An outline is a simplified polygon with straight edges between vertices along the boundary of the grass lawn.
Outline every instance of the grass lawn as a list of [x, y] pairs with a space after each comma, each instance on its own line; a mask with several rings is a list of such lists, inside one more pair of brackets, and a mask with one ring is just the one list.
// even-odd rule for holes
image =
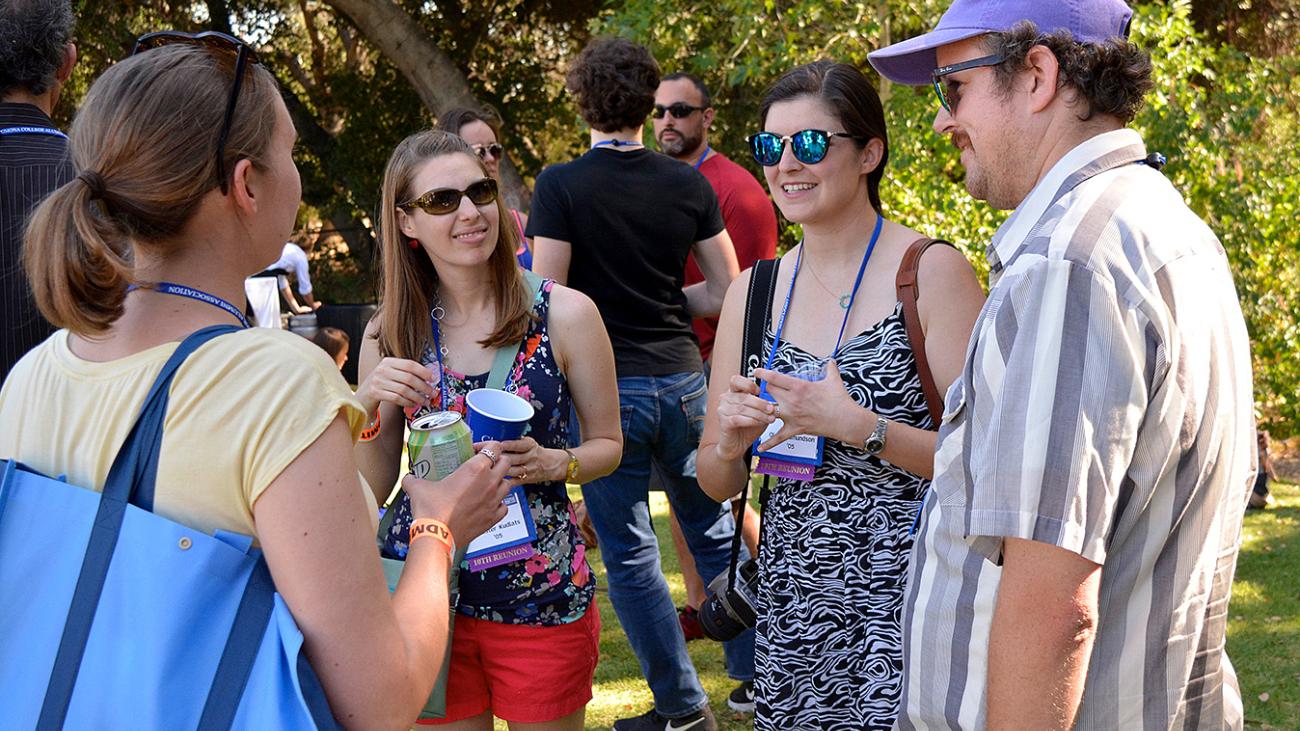
[[[1228, 650], [1239, 677], [1244, 699], [1248, 730], [1300, 730], [1300, 486], [1285, 483], [1272, 487], [1277, 504], [1265, 511], [1252, 511], [1245, 516], [1242, 547], [1230, 610]], [[587, 710], [587, 729], [609, 729], [617, 719], [638, 714], [650, 708], [653, 700], [605, 592], [604, 568], [598, 551], [589, 555], [602, 588], [598, 598], [603, 625], [593, 699]], [[731, 711], [724, 701], [736, 684], [727, 677], [720, 645], [703, 639], [687, 645], [723, 731], [751, 730], [751, 718]], [[652, 493], [651, 506], [662, 551], [663, 568], [677, 604], [683, 603], [685, 594], [667, 526], [667, 505], [662, 493]], [[505, 731], [506, 725], [498, 720], [496, 728]]]
[[[589, 553], [593, 569], [599, 579], [598, 599], [602, 622], [600, 662], [597, 668], [592, 700], [587, 709], [587, 729], [610, 729], [616, 719], [637, 715], [653, 707], [653, 698], [641, 674], [640, 668], [605, 592], [605, 573], [600, 551]], [[722, 731], [736, 731], [753, 728], [749, 716], [736, 713], [726, 706], [726, 697], [737, 684], [727, 677], [720, 643], [700, 639], [687, 645]], [[685, 600], [685, 593], [668, 526], [667, 503], [663, 493], [651, 493], [651, 508], [660, 545], [663, 568], [676, 604], [681, 605]], [[575, 499], [581, 496], [575, 489], [572, 494]]]
[[1300, 729], [1300, 486], [1282, 483], [1271, 487], [1277, 503], [1269, 510], [1249, 512], [1245, 518], [1242, 545], [1230, 607], [1227, 649], [1238, 675], [1244, 699], [1247, 728], [1268, 729]]

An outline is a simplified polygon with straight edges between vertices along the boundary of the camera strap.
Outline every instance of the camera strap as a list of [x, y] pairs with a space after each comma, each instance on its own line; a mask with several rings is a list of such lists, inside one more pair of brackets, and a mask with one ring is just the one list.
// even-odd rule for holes
[[[779, 259], [766, 259], [755, 262], [752, 268], [746, 298], [742, 336], [742, 358], [739, 371], [742, 376], [749, 377], [754, 369], [762, 365], [762, 350], [764, 334], [771, 320], [771, 308], [775, 298], [776, 278], [779, 265]], [[752, 446], [743, 459], [746, 469], [745, 481], [740, 494], [742, 509], [736, 523], [732, 541], [728, 573], [729, 585], [734, 585], [746, 511], [742, 508], [747, 505], [750, 485], [750, 467], [752, 460]], [[770, 476], [765, 475], [760, 494], [760, 511], [765, 510], [769, 493]], [[761, 546], [763, 532], [760, 525], [759, 545]]]

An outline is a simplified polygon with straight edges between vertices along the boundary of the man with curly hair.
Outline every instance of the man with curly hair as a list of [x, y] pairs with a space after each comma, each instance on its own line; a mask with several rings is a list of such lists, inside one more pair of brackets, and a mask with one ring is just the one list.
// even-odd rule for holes
[[[687, 651], [668, 586], [660, 570], [658, 546], [647, 505], [651, 462], [659, 467], [668, 499], [683, 529], [701, 575], [711, 579], [726, 570], [734, 524], [730, 511], [703, 494], [695, 479], [693, 454], [698, 444], [707, 397], [703, 366], [690, 318], [718, 314], [729, 282], [739, 274], [735, 254], [709, 181], [695, 169], [647, 149], [641, 143], [645, 118], [651, 113], [660, 79], [659, 66], [644, 47], [623, 39], [601, 38], [592, 41], [573, 62], [566, 81], [591, 132], [591, 150], [574, 161], [549, 167], [537, 178], [527, 230], [534, 243], [534, 271], [586, 293], [599, 307], [614, 347], [624, 434], [624, 456], [617, 472], [582, 487], [585, 502], [598, 536], [610, 586], [609, 596], [654, 696], [655, 707], [641, 716], [617, 721], [616, 731], [712, 730], [717, 726]], [[747, 682], [753, 677], [753, 630], [726, 644], [729, 675]], [[685, 258], [693, 252], [705, 281], [684, 287]]]
[[66, 136], [49, 119], [76, 61], [76, 47], [71, 41], [74, 19], [69, 0], [8, 0], [0, 4], [0, 308], [5, 326], [0, 334], [0, 382], [23, 353], [46, 338], [53, 330], [36, 309], [21, 262], [22, 229], [31, 210], [48, 193], [71, 179], [75, 173], [68, 153]]
[[1012, 213], [987, 247], [992, 283], [960, 376], [947, 395], [931, 489], [919, 518], [905, 606], [901, 729], [1240, 729], [1243, 723], [1240, 692], [1224, 647], [1227, 607], [1240, 539], [1241, 516], [1255, 471], [1252, 383], [1247, 333], [1222, 245], [1161, 173], [1164, 157], [1148, 152], [1139, 133], [1127, 128], [1151, 86], [1151, 60], [1127, 38], [1133, 11], [1120, 0], [955, 0], [932, 32], [872, 53], [870, 59], [880, 74], [901, 84], [933, 85], [940, 105], [933, 126], [959, 149], [969, 194]]

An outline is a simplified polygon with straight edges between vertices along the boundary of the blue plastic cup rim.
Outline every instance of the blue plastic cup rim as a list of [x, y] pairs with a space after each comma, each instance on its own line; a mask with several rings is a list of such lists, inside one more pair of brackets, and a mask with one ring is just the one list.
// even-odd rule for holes
[[531, 404], [518, 396], [502, 390], [484, 388], [471, 390], [466, 396], [467, 408], [482, 416], [501, 422], [514, 423], [530, 421], [535, 413]]

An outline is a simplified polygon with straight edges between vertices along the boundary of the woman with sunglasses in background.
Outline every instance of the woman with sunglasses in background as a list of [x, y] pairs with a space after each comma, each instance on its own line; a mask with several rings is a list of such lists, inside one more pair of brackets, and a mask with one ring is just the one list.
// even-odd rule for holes
[[[382, 186], [380, 227], [382, 270], [381, 304], [361, 350], [359, 398], [380, 432], [357, 447], [366, 480], [386, 494], [397, 478], [405, 423], [433, 411], [465, 412], [465, 394], [486, 385], [497, 348], [520, 352], [507, 372], [504, 387], [533, 404], [534, 414], [525, 437], [502, 444], [510, 475], [522, 483], [537, 535], [526, 557], [481, 569], [462, 560], [445, 720], [427, 722], [462, 729], [491, 730], [495, 714], [517, 729], [582, 729], [596, 663], [600, 622], [594, 599], [594, 582], [564, 484], [586, 482], [614, 471], [621, 457], [622, 443], [612, 348], [597, 309], [587, 296], [546, 279], [532, 286], [514, 260], [518, 234], [483, 162], [465, 140], [444, 131], [424, 131], [402, 141], [390, 157]], [[404, 497], [394, 507], [393, 528], [382, 537], [384, 555], [400, 559], [406, 552], [410, 507]], [[571, 404], [581, 422], [582, 443], [568, 450]]]
[[[749, 272], [743, 273], [729, 289], [715, 345], [709, 404], [698, 460], [699, 482], [716, 500], [731, 498], [746, 480], [745, 450], [779, 418], [784, 425], [759, 445], [764, 451], [794, 435], [816, 436], [822, 458], [808, 479], [778, 478], [763, 512], [756, 651], [756, 729], [889, 729], [897, 716], [901, 666], [900, 614], [912, 525], [931, 477], [937, 426], [929, 414], [895, 288], [895, 277], [906, 249], [923, 235], [884, 218], [879, 189], [889, 153], [882, 104], [870, 82], [853, 66], [821, 60], [786, 73], [767, 93], [760, 108], [761, 132], [750, 137], [751, 148], [784, 217], [802, 226], [804, 240], [779, 261], [771, 313], [755, 313], [767, 323], [756, 381], [738, 374]], [[929, 364], [941, 393], [957, 376], [983, 296], [970, 266], [956, 249], [937, 245], [921, 259], [919, 312]]]
[[[483, 163], [490, 177], [500, 185], [500, 164], [506, 151], [500, 141], [500, 122], [488, 116], [467, 108], [457, 108], [440, 115], [437, 128], [457, 135], [469, 143]], [[520, 266], [528, 271], [532, 268], [532, 243], [524, 234], [528, 219], [527, 214], [515, 209], [508, 209], [509, 216], [519, 233], [519, 244], [515, 254]]]
[[[365, 421], [364, 411], [330, 360], [309, 341], [282, 331], [247, 327], [240, 309], [245, 278], [274, 262], [293, 227], [301, 190], [292, 152], [296, 135], [276, 82], [242, 42], [227, 35], [165, 32], [142, 37], [133, 56], [109, 68], [91, 87], [71, 128], [71, 152], [80, 175], [51, 194], [36, 211], [28, 227], [24, 263], [42, 314], [61, 329], [20, 361], [0, 391], [0, 457], [101, 490], [117, 451], [135, 422], [152, 382], [181, 340], [207, 326], [244, 324], [244, 329], [221, 335], [193, 352], [172, 381], [153, 504], [157, 514], [207, 533], [227, 531], [255, 537], [280, 593], [305, 637], [304, 648], [336, 718], [346, 727], [407, 728], [428, 697], [446, 646], [451, 547], [438, 540], [416, 540], [397, 591], [390, 596], [374, 547], [375, 503], [358, 479], [351, 441]], [[404, 484], [418, 518], [442, 524], [463, 541], [502, 517], [506, 463], [495, 458], [491, 443], [452, 476], [438, 484], [410, 478]]]

